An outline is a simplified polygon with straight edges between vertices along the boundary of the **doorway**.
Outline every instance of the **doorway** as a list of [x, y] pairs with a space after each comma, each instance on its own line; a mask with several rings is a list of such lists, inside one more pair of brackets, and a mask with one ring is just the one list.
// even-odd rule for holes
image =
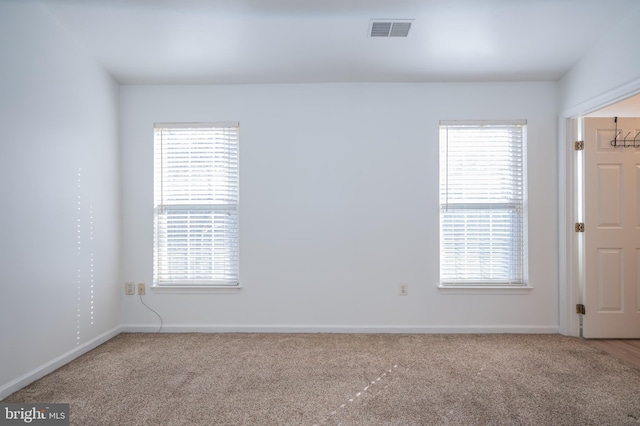
[[583, 176], [583, 152], [575, 151], [574, 142], [584, 140], [583, 130], [584, 118], [607, 117], [640, 117], [640, 80], [638, 82], [593, 99], [563, 113], [560, 118], [559, 127], [559, 139], [565, 143], [559, 144], [558, 156], [559, 160], [559, 275], [559, 333], [571, 336], [581, 336], [583, 321], [587, 315], [577, 314], [576, 309], [586, 302], [585, 286], [584, 234], [575, 232], [575, 222], [584, 222], [584, 181], [577, 176]]

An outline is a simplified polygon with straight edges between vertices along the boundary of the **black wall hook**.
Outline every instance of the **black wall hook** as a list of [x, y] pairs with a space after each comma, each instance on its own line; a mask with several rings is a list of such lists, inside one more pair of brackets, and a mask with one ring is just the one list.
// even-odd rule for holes
[[618, 121], [618, 117], [614, 117], [615, 129], [615, 134], [614, 139], [610, 141], [610, 145], [614, 147], [631, 148], [640, 148], [640, 131], [634, 136], [633, 140], [627, 139], [631, 133], [631, 130], [626, 134], [622, 140], [618, 139], [622, 131], [618, 131], [617, 125]]

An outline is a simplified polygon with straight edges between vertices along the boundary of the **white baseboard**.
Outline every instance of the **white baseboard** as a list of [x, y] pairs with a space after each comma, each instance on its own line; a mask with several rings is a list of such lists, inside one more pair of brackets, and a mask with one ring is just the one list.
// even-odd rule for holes
[[161, 331], [157, 325], [137, 324], [124, 324], [121, 332], [146, 332], [181, 333], [195, 332], [202, 333], [339, 333], [370, 333], [393, 334], [519, 334], [559, 334], [559, 329], [558, 325], [546, 326], [515, 326], [511, 325], [501, 326], [379, 326], [357, 325], [345, 326], [327, 325], [323, 326], [305, 325], [225, 325], [203, 324], [163, 324]]
[[93, 349], [114, 337], [122, 332], [122, 327], [118, 326], [110, 330], [83, 344], [76, 347], [35, 369], [0, 387], [0, 401], [15, 392], [70, 362], [74, 359]]

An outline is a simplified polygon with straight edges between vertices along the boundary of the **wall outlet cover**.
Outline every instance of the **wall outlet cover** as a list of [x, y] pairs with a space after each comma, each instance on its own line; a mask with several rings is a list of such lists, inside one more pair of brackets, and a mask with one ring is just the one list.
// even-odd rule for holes
[[408, 283], [400, 283], [399, 286], [399, 295], [403, 296], [407, 296], [408, 294]]

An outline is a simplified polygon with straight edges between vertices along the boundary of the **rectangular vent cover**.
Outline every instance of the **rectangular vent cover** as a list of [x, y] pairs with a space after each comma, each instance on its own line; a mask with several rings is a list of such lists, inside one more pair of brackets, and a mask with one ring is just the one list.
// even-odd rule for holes
[[391, 20], [373, 19], [370, 20], [369, 37], [407, 37], [413, 21], [408, 19], [404, 20]]

